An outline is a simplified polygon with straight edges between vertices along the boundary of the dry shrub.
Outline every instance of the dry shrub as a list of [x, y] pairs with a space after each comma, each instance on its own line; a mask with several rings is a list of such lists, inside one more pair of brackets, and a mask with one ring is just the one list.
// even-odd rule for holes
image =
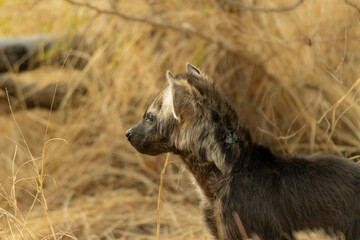
[[[175, 73], [184, 71], [186, 61], [192, 63], [211, 76], [232, 102], [242, 121], [248, 126], [256, 140], [269, 145], [276, 153], [332, 153], [347, 156], [356, 156], [359, 152], [360, 130], [359, 126], [360, 112], [358, 90], [360, 73], [359, 6], [342, 1], [306, 1], [291, 11], [275, 12], [244, 11], [224, 1], [90, 1], [95, 6], [168, 26], [157, 27], [147, 22], [128, 21], [113, 14], [100, 14], [85, 7], [74, 6], [65, 1], [52, 0], [48, 1], [0, 1], [1, 35], [10, 36], [45, 33], [60, 35], [79, 34], [88, 48], [83, 52], [75, 51], [71, 54], [83, 54], [90, 60], [83, 70], [74, 70], [69, 65], [62, 69], [46, 66], [32, 72], [19, 74], [22, 81], [47, 83], [56, 81], [67, 83], [72, 90], [79, 84], [86, 86], [87, 95], [74, 98], [71, 90], [58, 111], [52, 113], [48, 122], [50, 111], [24, 109], [13, 114], [0, 114], [1, 171], [0, 234], [3, 239], [77, 238], [75, 239], [155, 239], [157, 196], [160, 172], [165, 156], [151, 157], [137, 154], [124, 137], [124, 131], [140, 118], [147, 104], [166, 83], [164, 76], [166, 68]], [[202, 222], [195, 192], [189, 179], [175, 156], [171, 156], [164, 182], [161, 239], [211, 239]], [[289, 1], [274, 0], [270, 1], [256, 1], [256, 6], [275, 8], [288, 5]], [[255, 0], [241, 3], [252, 7]], [[308, 234], [310, 239], [322, 238]]]

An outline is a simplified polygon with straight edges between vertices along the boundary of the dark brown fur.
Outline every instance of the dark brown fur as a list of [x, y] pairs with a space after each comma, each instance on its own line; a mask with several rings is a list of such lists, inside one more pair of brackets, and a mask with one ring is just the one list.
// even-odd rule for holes
[[286, 238], [293, 239], [293, 232], [310, 229], [323, 229], [328, 232], [343, 233], [346, 239], [353, 240], [360, 239], [360, 166], [348, 160], [334, 156], [286, 157], [274, 155], [266, 148], [252, 141], [249, 133], [238, 121], [237, 115], [223, 95], [222, 96], [210, 79], [189, 64], [186, 73], [174, 77], [168, 72], [169, 87], [158, 95], [138, 124], [127, 131], [126, 135], [131, 143], [139, 152], [154, 155], [166, 152], [173, 152], [180, 155], [188, 169], [193, 175], [203, 194], [203, 207], [205, 220], [212, 234], [218, 239], [243, 239], [233, 216], [233, 211], [239, 216], [248, 235], [256, 234], [262, 239], [266, 240]]

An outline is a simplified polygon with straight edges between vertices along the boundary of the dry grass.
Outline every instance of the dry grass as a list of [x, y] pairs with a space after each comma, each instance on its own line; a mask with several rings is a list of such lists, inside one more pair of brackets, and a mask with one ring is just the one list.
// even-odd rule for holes
[[[5, 239], [130, 239], [156, 239], [157, 202], [160, 174], [165, 156], [151, 157], [137, 154], [124, 137], [124, 131], [139, 119], [151, 98], [165, 85], [164, 75], [166, 68], [175, 73], [183, 71], [186, 62], [193, 63], [212, 76], [233, 103], [240, 116], [257, 140], [270, 146], [277, 153], [331, 153], [353, 157], [360, 153], [360, 107], [359, 103], [360, 51], [359, 5], [345, 1], [328, 1], [308, 0], [292, 11], [271, 13], [244, 11], [214, 1], [150, 1], [146, 0], [126, 1], [88, 1], [103, 9], [114, 9], [131, 16], [141, 17], [183, 28], [183, 33], [173, 29], [154, 27], [145, 23], [130, 22], [113, 15], [105, 15], [58, 0], [1, 0], [0, 5], [0, 36], [17, 36], [44, 33], [59, 35], [82, 34], [91, 48], [88, 65], [81, 71], [67, 67], [63, 69], [47, 66], [19, 76], [23, 81], [47, 83], [58, 81], [68, 83], [72, 90], [81, 83], [89, 90], [87, 95], [71, 101], [71, 91], [59, 110], [53, 113], [48, 123], [49, 112], [44, 110], [23, 110], [10, 114], [0, 113], [0, 180], [1, 186], [0, 209], [0, 238]], [[170, 156], [170, 162], [165, 175], [162, 200], [161, 239], [211, 239], [203, 225], [195, 192], [187, 175], [174, 156]], [[267, 7], [285, 6], [288, 0], [257, 1], [258, 6]], [[309, 235], [305, 238], [322, 239], [321, 235]], [[255, 1], [247, 0], [242, 3], [250, 5]]]

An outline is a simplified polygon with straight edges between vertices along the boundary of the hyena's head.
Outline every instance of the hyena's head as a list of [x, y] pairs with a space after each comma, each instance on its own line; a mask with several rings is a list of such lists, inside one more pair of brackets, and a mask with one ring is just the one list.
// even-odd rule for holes
[[222, 152], [229, 148], [231, 144], [237, 142], [238, 138], [234, 131], [237, 125], [237, 116], [226, 100], [218, 91], [211, 80], [196, 68], [187, 63], [187, 73], [179, 74], [174, 77], [169, 71], [166, 74], [168, 85], [155, 99], [144, 113], [143, 117], [138, 124], [126, 131], [126, 137], [135, 148], [141, 153], [155, 155], [167, 152], [184, 153], [191, 153], [197, 155], [198, 159], [202, 161], [213, 161], [220, 169], [223, 162]]

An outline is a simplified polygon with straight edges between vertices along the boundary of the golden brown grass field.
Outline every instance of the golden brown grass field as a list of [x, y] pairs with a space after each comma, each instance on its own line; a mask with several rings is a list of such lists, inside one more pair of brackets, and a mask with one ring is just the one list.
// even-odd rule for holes
[[[174, 73], [184, 72], [186, 62], [192, 63], [211, 76], [233, 104], [242, 121], [251, 131], [254, 139], [269, 146], [275, 153], [306, 154], [332, 153], [356, 160], [360, 150], [360, 3], [356, 0], [315, 0], [295, 1], [279, 0], [170, 0], [166, 1], [146, 0], [76, 0], [78, 4], [63, 0], [0, 0], [0, 37], [16, 37], [41, 34], [60, 36], [80, 36], [85, 48], [67, 51], [71, 55], [80, 55], [88, 61], [84, 68], [76, 69], [67, 63], [64, 67], [46, 64], [35, 70], [19, 73], [7, 73], [23, 82], [44, 85], [57, 82], [68, 85], [68, 93], [57, 110], [16, 108], [11, 114], [5, 91], [0, 91], [0, 239], [156, 239], [157, 201], [161, 171], [166, 156], [151, 157], [137, 154], [124, 137], [125, 130], [139, 120], [147, 105], [160, 89], [166, 85], [165, 72], [168, 68]], [[203, 224], [197, 196], [189, 174], [174, 155], [170, 155], [170, 162], [166, 171], [162, 193], [161, 239], [212, 239]], [[323, 234], [302, 235], [298, 239], [325, 239]], [[75, 88], [81, 84], [88, 94], [75, 96]]]

